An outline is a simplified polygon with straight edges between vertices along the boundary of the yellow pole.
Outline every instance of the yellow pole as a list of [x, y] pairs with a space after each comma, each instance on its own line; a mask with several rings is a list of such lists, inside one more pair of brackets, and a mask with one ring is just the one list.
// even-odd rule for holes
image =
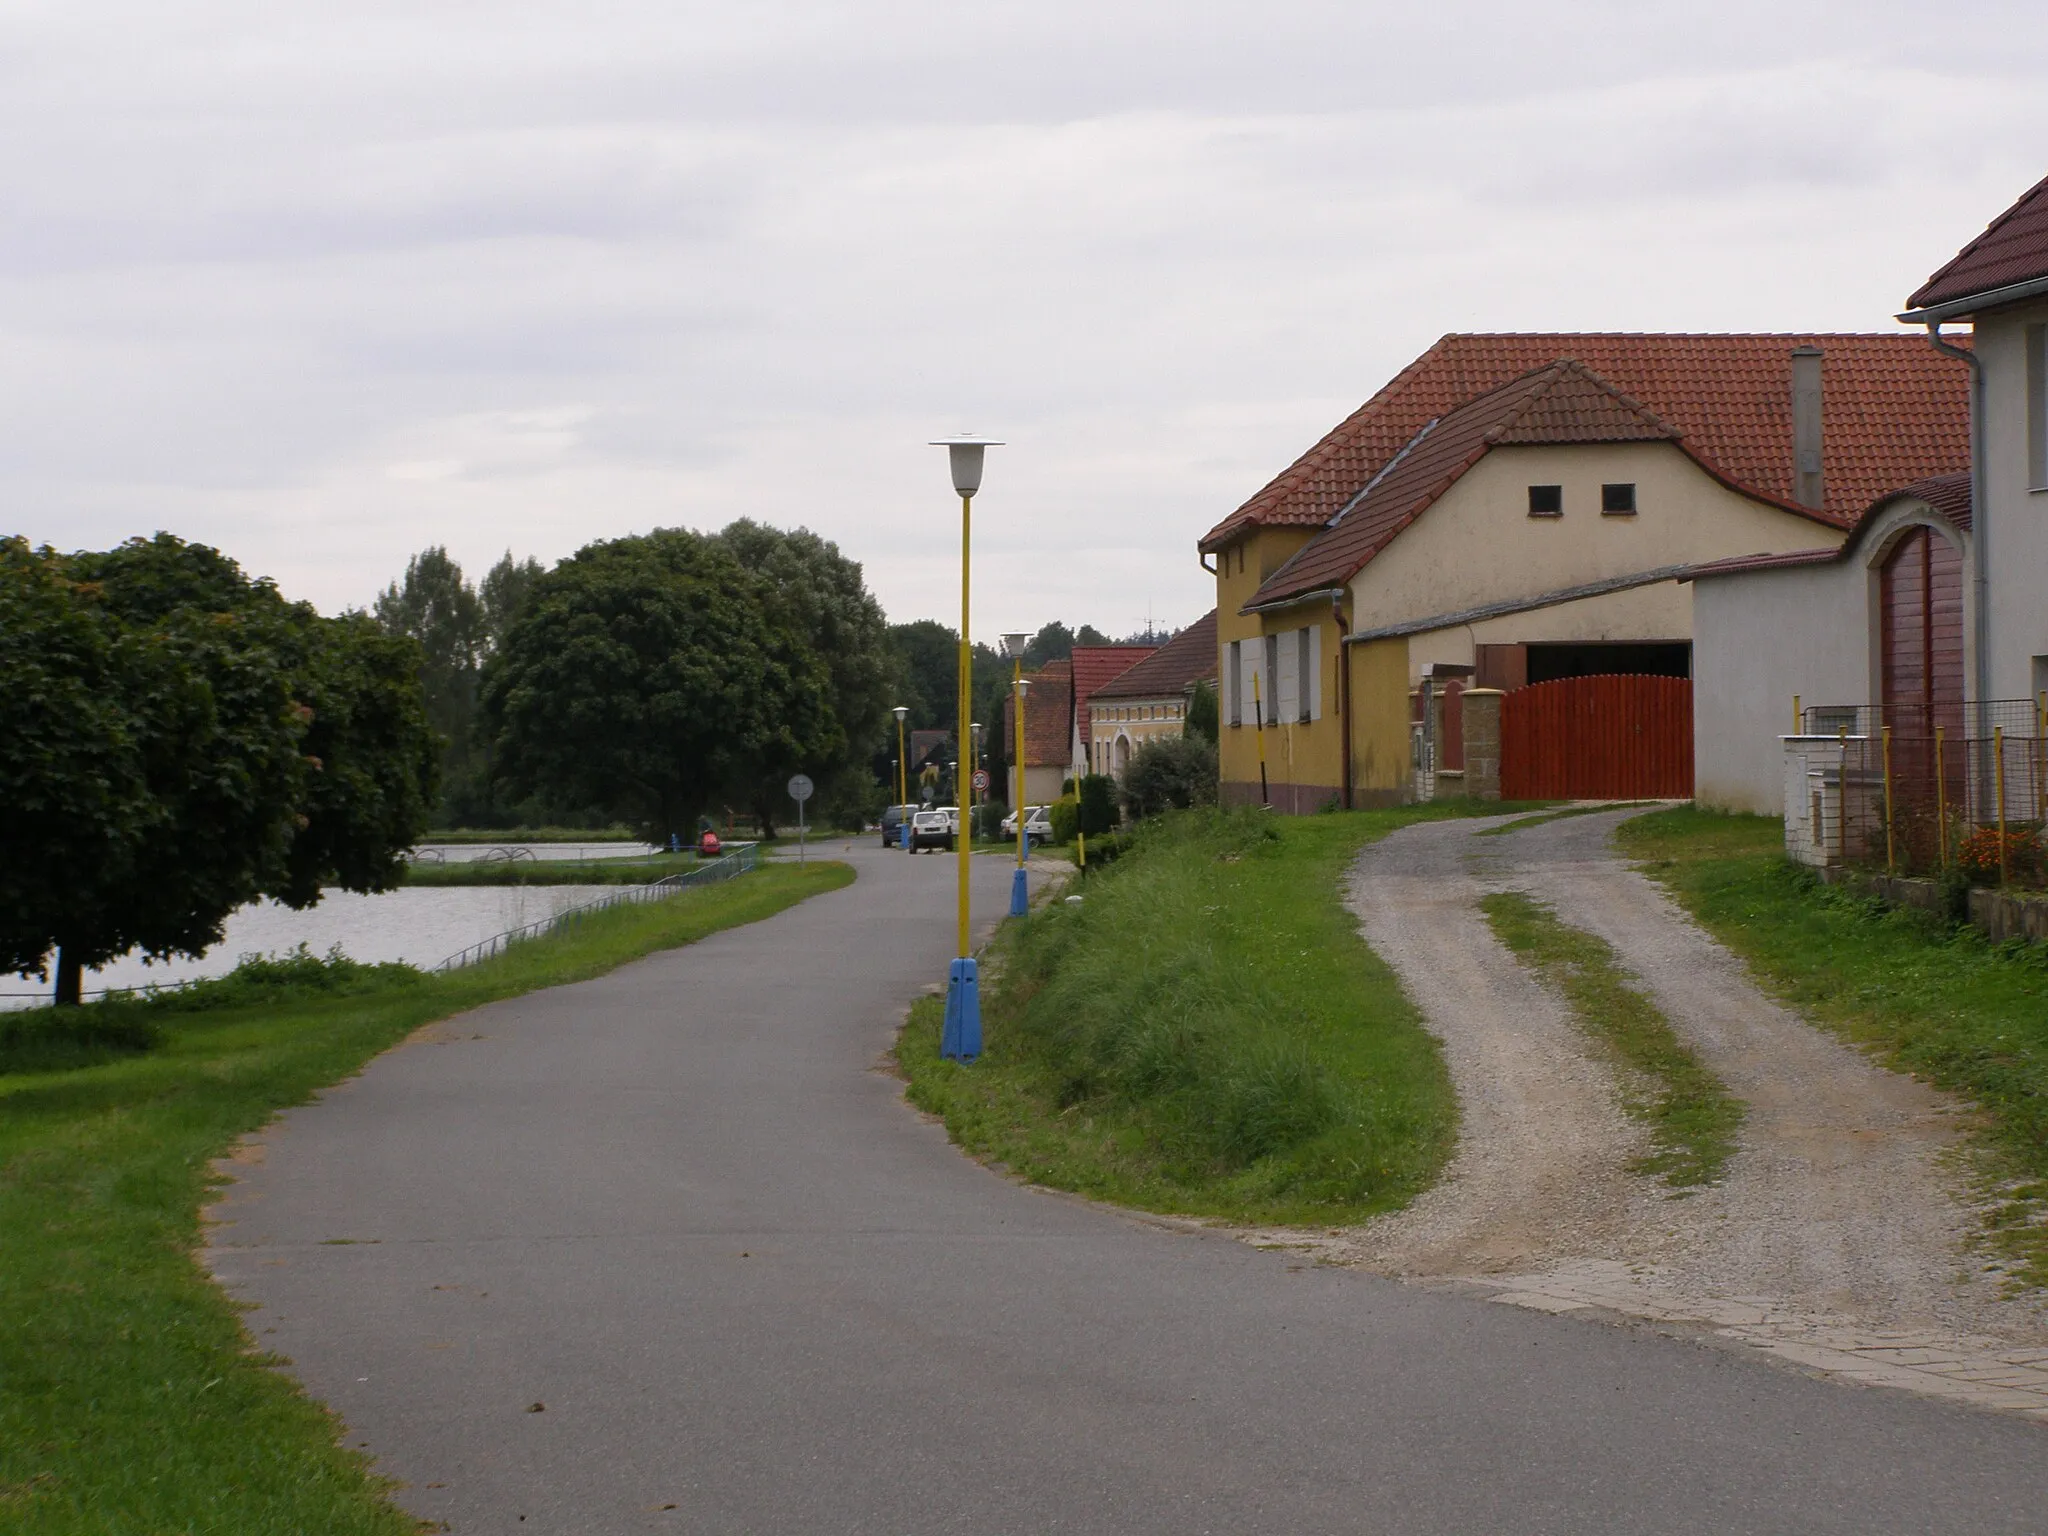
[[1888, 724], [1882, 727], [1883, 759], [1885, 782], [1885, 810], [1887, 845], [1887, 874], [1896, 874], [1893, 801], [1892, 758], [1891, 748], [1892, 738], [1892, 729]]
[[1944, 743], [1944, 727], [1935, 725], [1935, 755], [1937, 802], [1937, 816], [1940, 864], [1945, 870], [1948, 860], [1948, 830], [1946, 818]]
[[1840, 727], [1838, 731], [1839, 752], [1838, 757], [1838, 862], [1846, 867], [1847, 820], [1848, 816], [1846, 727]]
[[1255, 669], [1252, 677], [1255, 707], [1255, 727], [1262, 794], [1262, 803], [1269, 803], [1270, 799], [1267, 784], [1267, 770], [1264, 741], [1264, 722], [1260, 688], [1260, 674]]
[[1795, 694], [1793, 702], [1793, 725], [1792, 734], [1796, 736], [1802, 734], [1803, 717], [1801, 707], [1801, 695]]
[[1027, 861], [1024, 740], [1025, 724], [1025, 693], [1021, 686], [1021, 654], [1013, 658], [1013, 692], [1015, 696], [1016, 727], [1014, 744], [1016, 793], [1014, 807], [1017, 818], [1018, 836], [1018, 861], [1020, 869]]
[[2003, 728], [2001, 724], [1994, 727], [1995, 779], [1995, 790], [1997, 797], [1997, 824], [1999, 843], [2000, 880], [2002, 885], [2009, 881], [2005, 803], [2005, 777], [2003, 743]]
[[[971, 773], [972, 749], [970, 727], [971, 661], [969, 583], [971, 496], [962, 495], [962, 612], [959, 646], [957, 698], [959, 756], [969, 761]], [[957, 902], [957, 953], [962, 960], [970, 956], [970, 915], [969, 892], [970, 866], [969, 827], [965, 794], [961, 793], [956, 772], [956, 801], [960, 801], [961, 821], [960, 835], [956, 839], [958, 883]]]
[[907, 767], [903, 717], [897, 719], [899, 743], [898, 767], [899, 771], [899, 795], [897, 803], [899, 807], [907, 802]]

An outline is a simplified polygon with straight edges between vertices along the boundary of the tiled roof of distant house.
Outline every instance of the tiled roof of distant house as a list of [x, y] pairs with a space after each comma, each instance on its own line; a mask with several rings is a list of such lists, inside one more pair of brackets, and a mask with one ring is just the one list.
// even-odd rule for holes
[[1218, 678], [1217, 614], [1214, 609], [1187, 627], [1152, 654], [1094, 692], [1093, 698], [1176, 698], [1196, 682]]
[[1111, 645], [1091, 646], [1075, 645], [1071, 657], [1076, 718], [1083, 722], [1084, 737], [1087, 728], [1085, 712], [1095, 692], [1153, 654], [1159, 647], [1146, 645]]
[[1503, 445], [1670, 441], [1691, 452], [1677, 430], [1578, 362], [1563, 359], [1533, 371], [1462, 406], [1422, 430], [1335, 522], [1268, 578], [1253, 597], [1253, 604], [1277, 602], [1346, 583], [1491, 449]]
[[1881, 496], [1865, 511], [1848, 539], [1839, 546], [1792, 552], [1739, 556], [1690, 567], [1681, 579], [1709, 578], [1779, 568], [1814, 565], [1847, 559], [1867, 526], [1902, 498], [1916, 498], [1929, 504], [1957, 528], [1967, 533], [1972, 527], [1972, 489], [1968, 471], [1926, 479]]
[[1967, 377], [1963, 363], [1937, 353], [1920, 334], [1810, 334], [1453, 333], [1444, 337], [1202, 539], [1200, 548], [1212, 553], [1254, 525], [1321, 526], [1343, 509], [1428, 422], [1561, 357], [1576, 359], [1681, 434], [1692, 455], [1749, 494], [1796, 511], [1791, 405], [1791, 352], [1809, 344], [1823, 350], [1824, 514], [1843, 528], [1877, 496], [1892, 487], [1966, 466], [1968, 459]]
[[[1025, 764], [1030, 767], [1051, 766], [1066, 768], [1071, 762], [1072, 702], [1071, 663], [1061, 659], [1025, 675], [1031, 684], [1026, 693], [1025, 714]], [[1005, 741], [1014, 730], [1014, 706], [1005, 711]]]
[[909, 734], [909, 771], [914, 773], [952, 740], [953, 732], [945, 729], [912, 730]]
[[1921, 286], [1907, 302], [1910, 309], [1932, 308], [2048, 276], [2048, 179], [2035, 185]]

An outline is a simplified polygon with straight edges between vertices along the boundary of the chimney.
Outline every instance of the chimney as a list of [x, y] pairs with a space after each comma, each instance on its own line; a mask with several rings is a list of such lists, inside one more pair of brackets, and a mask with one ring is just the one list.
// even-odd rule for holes
[[1819, 509], [1824, 505], [1822, 418], [1822, 350], [1816, 346], [1802, 344], [1791, 352], [1791, 380], [1794, 468], [1794, 499], [1803, 506]]

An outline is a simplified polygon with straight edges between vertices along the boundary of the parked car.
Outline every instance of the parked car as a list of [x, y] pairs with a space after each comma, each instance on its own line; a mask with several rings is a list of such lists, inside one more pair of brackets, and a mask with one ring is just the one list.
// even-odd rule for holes
[[912, 805], [894, 805], [885, 808], [879, 824], [883, 847], [898, 847], [902, 845], [901, 826], [911, 818], [918, 807]]
[[913, 814], [911, 825], [910, 853], [927, 852], [936, 849], [952, 850], [955, 845], [955, 834], [952, 822], [946, 810], [918, 810]]
[[[1028, 843], [1033, 846], [1048, 844], [1052, 839], [1052, 826], [1049, 815], [1049, 806], [1040, 805], [1025, 807], [1025, 833]], [[1013, 812], [1001, 822], [1001, 836], [1006, 841], [1014, 839], [1017, 834], [1018, 820], [1017, 813]]]

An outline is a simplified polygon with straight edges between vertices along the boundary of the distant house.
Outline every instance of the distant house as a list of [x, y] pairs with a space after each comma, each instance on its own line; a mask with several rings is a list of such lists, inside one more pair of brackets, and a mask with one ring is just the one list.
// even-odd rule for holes
[[1679, 579], [1691, 567], [1731, 556], [1835, 548], [1879, 493], [1963, 466], [1967, 459], [1966, 368], [1907, 335], [1447, 335], [1199, 542], [1217, 582], [1224, 798], [1257, 800], [1263, 759], [1271, 804], [1286, 810], [1406, 800], [1462, 766], [1445, 699], [1470, 686], [1506, 690], [1593, 673], [1692, 675], [1695, 587]]
[[1070, 773], [1076, 776], [1091, 772], [1110, 772], [1096, 762], [1091, 749], [1094, 735], [1092, 702], [1097, 691], [1155, 653], [1157, 646], [1120, 644], [1116, 645], [1075, 645], [1070, 656], [1072, 681], [1072, 714], [1069, 747]]
[[[1701, 676], [1695, 696], [1698, 793], [1703, 802], [1820, 822], [1806, 794], [1787, 799], [1787, 764], [1809, 749], [1785, 738], [1814, 737], [1813, 761], [1827, 758], [1829, 738], [1882, 733], [1922, 742], [1939, 726], [1950, 749], [1949, 771], [1963, 758], [1962, 741], [1995, 737], [2040, 739], [2048, 673], [2048, 180], [2033, 188], [1915, 292], [1900, 320], [1926, 326], [1930, 335], [1904, 338], [1950, 366], [1976, 371], [1976, 453], [1967, 473], [1912, 481], [1873, 499], [1845, 546], [1777, 557], [1716, 562], [1693, 572]], [[2027, 820], [2040, 813], [2039, 748], [2013, 758], [2014, 774], [2028, 783]], [[1971, 774], [1949, 787], [1952, 798], [1983, 799], [1992, 774]], [[1972, 321], [1970, 338], [1944, 338], [1944, 324]]]
[[1218, 674], [1215, 611], [1211, 611], [1147, 657], [1092, 693], [1090, 705], [1091, 738], [1088, 758], [1097, 771], [1120, 777], [1134, 752], [1149, 739], [1184, 735], [1189, 698], [1198, 682], [1214, 683]]
[[[1073, 697], [1071, 663], [1061, 659], [1027, 675], [1030, 685], [1026, 691], [1024, 756], [1026, 804], [1049, 804], [1060, 796], [1062, 782], [1072, 775]], [[1015, 707], [1003, 711], [1003, 737], [1006, 755], [1014, 762]], [[1000, 798], [1007, 800], [1016, 792], [1006, 785]]]

